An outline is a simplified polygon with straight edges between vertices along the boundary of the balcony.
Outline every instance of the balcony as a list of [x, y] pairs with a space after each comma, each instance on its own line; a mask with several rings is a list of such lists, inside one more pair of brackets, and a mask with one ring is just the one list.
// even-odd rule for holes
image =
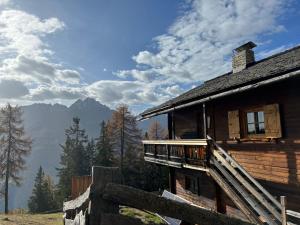
[[143, 140], [144, 152], [144, 157], [145, 161], [168, 166], [180, 168], [186, 168], [202, 170], [206, 170], [209, 160], [210, 153], [209, 149], [208, 140], [204, 139], [182, 139], [178, 140]]

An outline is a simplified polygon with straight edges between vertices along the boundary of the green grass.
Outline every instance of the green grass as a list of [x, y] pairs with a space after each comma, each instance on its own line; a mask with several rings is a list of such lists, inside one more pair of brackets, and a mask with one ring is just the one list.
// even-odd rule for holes
[[[63, 225], [63, 214], [61, 213], [45, 214], [30, 214], [25, 211], [17, 211], [15, 212], [7, 215], [3, 214], [0, 213], [0, 225]], [[148, 224], [152, 224], [163, 225], [165, 224], [160, 218], [153, 214], [142, 211], [137, 209], [127, 207], [123, 207], [120, 209], [120, 213], [127, 216], [140, 219], [141, 220], [145, 223]]]
[[38, 214], [18, 213], [15, 213], [6, 215], [4, 214], [0, 214], [0, 224], [3, 225], [63, 225], [62, 213], [46, 214]]
[[123, 207], [120, 209], [120, 213], [123, 215], [140, 219], [141, 220], [145, 223], [147, 224], [151, 223], [152, 224], [165, 224], [159, 217], [154, 214], [145, 212], [137, 209], [127, 207]]

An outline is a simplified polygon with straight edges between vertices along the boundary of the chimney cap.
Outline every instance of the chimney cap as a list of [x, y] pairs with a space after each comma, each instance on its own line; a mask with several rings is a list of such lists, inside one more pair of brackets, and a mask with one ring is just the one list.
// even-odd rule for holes
[[248, 50], [253, 48], [257, 46], [254, 42], [250, 41], [242, 45], [235, 49], [236, 52], [240, 52], [244, 50]]

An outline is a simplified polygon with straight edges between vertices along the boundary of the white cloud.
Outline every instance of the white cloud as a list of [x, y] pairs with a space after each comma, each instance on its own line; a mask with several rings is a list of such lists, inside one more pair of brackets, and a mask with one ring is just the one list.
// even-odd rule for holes
[[154, 42], [157, 46], [153, 53], [149, 50], [140, 51], [133, 59], [137, 65], [135, 69], [119, 71], [115, 74], [122, 78], [132, 77], [134, 80], [147, 82], [147, 85], [152, 84], [152, 91], [175, 96], [182, 93], [181, 84], [191, 84], [198, 83], [222, 74], [231, 70], [231, 58], [232, 50], [245, 42], [250, 40], [254, 41], [259, 40], [259, 35], [264, 34], [270, 34], [284, 30], [284, 28], [277, 20], [279, 16], [283, 11], [285, 6], [285, 0], [256, 0], [258, 1], [246, 0], [241, 1], [235, 0], [214, 0], [210, 1], [202, 0], [186, 1], [191, 5], [190, 10], [186, 12], [174, 22], [167, 33], [154, 38]]
[[51, 58], [55, 54], [46, 43], [44, 40], [47, 35], [64, 29], [65, 24], [57, 18], [42, 19], [20, 10], [4, 10], [0, 11], [0, 78], [2, 81], [0, 84], [0, 98], [12, 98], [21, 99], [27, 101], [39, 101], [55, 99], [75, 99], [84, 96], [81, 87], [73, 87], [80, 85], [80, 74], [78, 71], [66, 68], [59, 64], [51, 62]]
[[0, 83], [0, 98], [9, 99], [14, 98], [18, 98], [23, 97], [29, 93], [29, 91], [25, 85], [21, 82], [16, 80], [1, 80]]
[[0, 6], [2, 6], [6, 5], [10, 3], [10, 0], [0, 0]]
[[[85, 70], [79, 67], [78, 71], [71, 68], [67, 68], [51, 60], [56, 55], [47, 44], [45, 40], [48, 35], [63, 30], [66, 25], [57, 18], [42, 19], [36, 16], [20, 10], [3, 10], [0, 14], [0, 80], [9, 80], [20, 91], [12, 92], [10, 96], [14, 95], [25, 101], [68, 100], [86, 96], [93, 97], [112, 107], [120, 103], [124, 103], [134, 106], [149, 104], [155, 105], [165, 101], [183, 92], [184, 88], [195, 84], [229, 71], [231, 67], [231, 54], [233, 49], [245, 42], [250, 40], [257, 41], [262, 34], [270, 34], [284, 30], [283, 26], [279, 24], [277, 19], [286, 6], [284, 0], [259, 0], [255, 1], [249, 0], [188, 0], [185, 4], [189, 6], [183, 14], [169, 27], [168, 32], [154, 38], [155, 49], [142, 50], [131, 58], [137, 63], [134, 69], [118, 71], [114, 73], [119, 80], [103, 80], [88, 84], [82, 83], [80, 72]], [[271, 52], [260, 52], [263, 57]], [[10, 1], [0, 0], [0, 5]], [[107, 71], [104, 67], [103, 72]]]
[[75, 99], [82, 98], [86, 96], [84, 92], [83, 92], [81, 88], [70, 88], [64, 87], [66, 88], [60, 87], [40, 87], [31, 91], [29, 100], [30, 99], [32, 101], [36, 101], [53, 100], [57, 99], [62, 100], [70, 100]]
[[1, 50], [7, 52], [14, 53], [20, 55], [24, 55], [28, 57], [35, 57], [44, 58], [44, 54], [48, 52], [47, 45], [43, 42], [41, 38], [48, 34], [52, 33], [56, 31], [64, 28], [64, 23], [56, 18], [52, 18], [43, 20], [35, 16], [19, 10], [3, 10], [0, 15], [0, 40], [3, 45], [1, 46]]
[[88, 95], [97, 99], [103, 103], [113, 107], [121, 103], [125, 103], [132, 106], [144, 104], [148, 102], [154, 103], [158, 103], [162, 100], [167, 100], [166, 96], [159, 93], [155, 92], [151, 85], [148, 85], [147, 83], [139, 81], [128, 81], [106, 80], [101, 80], [103, 81], [98, 81], [86, 87], [85, 89]]

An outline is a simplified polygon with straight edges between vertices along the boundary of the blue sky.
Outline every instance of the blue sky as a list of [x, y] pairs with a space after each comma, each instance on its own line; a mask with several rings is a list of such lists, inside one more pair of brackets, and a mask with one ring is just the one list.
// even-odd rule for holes
[[76, 0], [0, 0], [0, 103], [10, 102], [18, 104], [28, 104], [39, 102], [70, 104], [78, 98], [92, 97], [113, 108], [120, 103], [126, 103], [136, 112], [165, 101], [209, 79], [231, 70], [231, 56], [232, 50], [250, 39], [259, 45], [255, 50], [257, 60], [299, 44], [300, 22], [300, 3], [295, 0], [246, 0], [242, 1], [226, 0], [177, 0], [88, 0], [84, 1]]

